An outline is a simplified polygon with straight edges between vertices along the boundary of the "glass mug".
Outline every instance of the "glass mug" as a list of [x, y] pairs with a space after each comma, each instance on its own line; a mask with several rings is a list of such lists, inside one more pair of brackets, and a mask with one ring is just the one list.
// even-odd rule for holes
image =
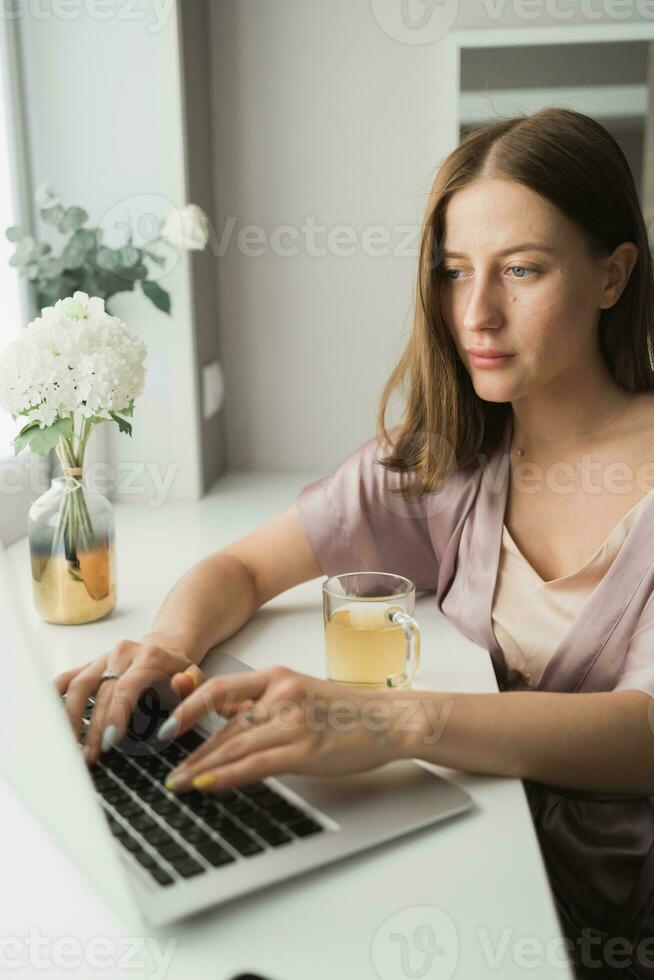
[[353, 572], [330, 577], [323, 584], [323, 609], [327, 679], [363, 687], [409, 689], [419, 664], [420, 650], [420, 629], [413, 616], [415, 605], [415, 586], [409, 579], [395, 574], [379, 572]]

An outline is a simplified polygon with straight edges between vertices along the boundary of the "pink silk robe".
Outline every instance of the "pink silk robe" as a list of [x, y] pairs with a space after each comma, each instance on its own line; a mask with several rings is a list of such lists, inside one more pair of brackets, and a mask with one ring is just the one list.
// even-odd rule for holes
[[[509, 489], [511, 425], [510, 418], [499, 446], [487, 461], [481, 456], [474, 471], [453, 474], [441, 492], [409, 501], [388, 492], [402, 484], [402, 474], [390, 472], [376, 462], [380, 447], [376, 436], [357, 449], [331, 474], [304, 487], [296, 499], [301, 523], [326, 576], [360, 570], [395, 572], [414, 581], [417, 591], [434, 591], [439, 609], [470, 639], [490, 652], [499, 688], [507, 691], [507, 667], [492, 628], [491, 610], [499, 564], [502, 529]], [[574, 944], [583, 930], [605, 941], [616, 935], [635, 942], [654, 933], [654, 796], [585, 792], [524, 781], [525, 788], [563, 926]], [[654, 496], [638, 518], [600, 584], [593, 591], [547, 665], [536, 691], [588, 692], [636, 689], [654, 696]], [[613, 972], [608, 966], [587, 975], [654, 977], [654, 968], [640, 967], [634, 973]]]

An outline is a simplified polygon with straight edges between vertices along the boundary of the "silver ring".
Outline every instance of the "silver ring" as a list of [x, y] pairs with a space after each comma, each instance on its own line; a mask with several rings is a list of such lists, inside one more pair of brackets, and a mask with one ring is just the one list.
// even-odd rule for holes
[[256, 705], [252, 705], [246, 709], [243, 713], [243, 715], [248, 722], [253, 725], [257, 725], [261, 720], [256, 717], [254, 712]]
[[101, 683], [106, 680], [114, 679], [118, 679], [121, 675], [115, 672], [116, 671], [106, 670], [101, 676], [100, 684]]

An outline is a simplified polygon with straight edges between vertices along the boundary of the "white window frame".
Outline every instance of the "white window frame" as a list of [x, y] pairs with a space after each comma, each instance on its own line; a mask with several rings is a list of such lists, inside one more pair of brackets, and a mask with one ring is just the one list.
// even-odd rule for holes
[[[31, 204], [30, 175], [25, 128], [24, 102], [21, 97], [20, 63], [16, 20], [0, 16], [0, 70], [2, 74], [6, 116], [9, 133], [9, 156], [10, 180], [16, 208], [16, 222], [27, 229], [34, 226]], [[9, 545], [27, 533], [27, 512], [33, 500], [47, 489], [51, 474], [50, 460], [25, 450], [18, 456], [0, 456], [0, 547]], [[19, 281], [22, 323], [26, 324], [35, 316], [31, 288], [25, 278]]]
[[[630, 41], [643, 41], [650, 42], [654, 40], [654, 26], [651, 22], [605, 23], [596, 24], [568, 24], [506, 28], [499, 31], [495, 28], [452, 30], [444, 39], [439, 55], [440, 72], [439, 79], [439, 91], [447, 103], [456, 109], [443, 120], [452, 145], [458, 144], [461, 124], [466, 122], [467, 100], [460, 90], [461, 55], [462, 49], [474, 48], [517, 47], [590, 43], [618, 43]], [[551, 96], [558, 103], [564, 100], [570, 101], [580, 97], [581, 92], [568, 88], [566, 100], [564, 92], [552, 91]], [[506, 92], [494, 97], [494, 102], [501, 110], [503, 98], [514, 99], [519, 95], [515, 92]], [[529, 102], [531, 90], [525, 89], [519, 96], [525, 103]], [[495, 119], [489, 103], [488, 121]], [[589, 86], [585, 93], [592, 95], [593, 87]], [[642, 99], [643, 94], [640, 90], [637, 95]], [[579, 109], [588, 113], [588, 107]]]

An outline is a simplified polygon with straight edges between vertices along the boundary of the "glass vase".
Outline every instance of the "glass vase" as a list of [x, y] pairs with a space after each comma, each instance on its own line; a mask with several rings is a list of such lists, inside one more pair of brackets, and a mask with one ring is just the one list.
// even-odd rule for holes
[[87, 486], [82, 473], [76, 476], [63, 476], [52, 479], [50, 488], [31, 505], [28, 518], [28, 528], [34, 603], [39, 614], [46, 622], [69, 625], [86, 623], [101, 619], [112, 611], [116, 603], [116, 580], [113, 506], [106, 497]]

